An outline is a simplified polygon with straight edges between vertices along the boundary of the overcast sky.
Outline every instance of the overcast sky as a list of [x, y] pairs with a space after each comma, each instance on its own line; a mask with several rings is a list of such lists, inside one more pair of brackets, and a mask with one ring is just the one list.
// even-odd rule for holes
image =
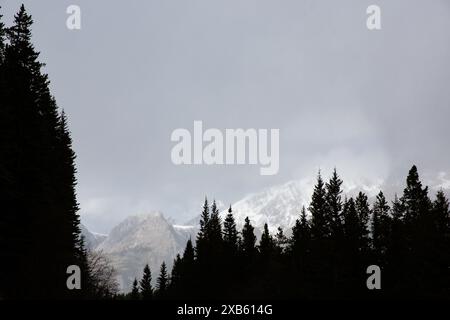
[[[34, 41], [52, 81], [52, 91], [58, 103], [68, 114], [77, 157], [78, 191], [82, 220], [92, 231], [105, 232], [129, 215], [158, 209], [181, 223], [195, 215], [205, 195], [219, 199], [225, 204], [237, 201], [248, 193], [291, 180], [315, 175], [320, 166], [326, 175], [336, 166], [344, 179], [367, 183], [403, 178], [414, 162], [423, 174], [432, 176], [450, 171], [450, 88], [450, 4], [448, 0], [397, 1], [239, 0], [145, 0], [140, 1], [74, 0], [69, 1], [1, 0], [5, 22], [9, 25], [13, 13], [23, 1], [35, 20]], [[171, 161], [171, 132], [177, 128], [193, 129], [193, 120], [202, 120], [205, 128], [280, 128], [280, 170], [276, 176], [259, 176], [259, 166], [175, 166]], [[82, 15], [82, 30], [72, 32], [66, 28], [66, 8], [72, 4], [80, 5]], [[382, 31], [369, 31], [366, 27], [366, 9], [371, 3], [381, 6]]]

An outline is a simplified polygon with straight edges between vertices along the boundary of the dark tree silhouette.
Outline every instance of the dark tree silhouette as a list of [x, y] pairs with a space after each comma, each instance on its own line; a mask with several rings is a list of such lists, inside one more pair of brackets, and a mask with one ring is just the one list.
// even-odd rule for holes
[[135, 278], [132, 284], [132, 289], [130, 295], [130, 299], [133, 300], [138, 300], [140, 299], [140, 295], [138, 286], [138, 282], [136, 278]]
[[239, 235], [236, 226], [235, 220], [233, 215], [231, 205], [228, 210], [228, 213], [224, 221], [224, 226], [223, 237], [225, 246], [228, 254], [231, 256], [235, 255], [237, 253], [239, 242]]
[[[31, 29], [33, 20], [22, 5], [14, 18], [13, 24], [9, 29], [0, 24], [0, 100], [0, 142], [2, 146], [0, 160], [1, 190], [7, 190], [3, 193], [2, 202], [3, 206], [0, 221], [0, 261], [9, 261], [0, 269], [0, 274], [9, 276], [0, 279], [0, 294], [8, 298], [56, 298], [60, 299], [89, 297], [91, 291], [85, 253], [80, 235], [78, 209], [75, 193], [75, 155], [73, 151], [65, 114], [59, 112], [56, 102], [50, 92], [48, 76], [42, 71], [43, 65], [39, 60], [39, 53], [33, 48]], [[68, 290], [66, 283], [66, 270], [71, 264], [82, 267], [82, 290]]]
[[161, 265], [159, 277], [157, 279], [157, 294], [158, 298], [165, 298], [167, 293], [168, 282], [168, 278], [166, 265], [164, 261]]
[[151, 271], [148, 264], [146, 264], [143, 270], [143, 276], [139, 283], [139, 287], [142, 299], [147, 300], [151, 300], [153, 297], [153, 290], [151, 282], [152, 280]]
[[[192, 242], [188, 241], [183, 256], [175, 259], [171, 280], [163, 276], [170, 293], [167, 297], [184, 298], [206, 298], [211, 299], [225, 297], [237, 299], [301, 298], [365, 298], [428, 297], [449, 298], [450, 286], [449, 261], [450, 227], [449, 203], [444, 193], [439, 190], [434, 201], [430, 200], [418, 177], [417, 168], [413, 167], [410, 172], [404, 194], [400, 199], [396, 197], [390, 208], [383, 192], [378, 193], [371, 211], [367, 196], [361, 192], [355, 198], [351, 197], [342, 201], [341, 180], [335, 170], [329, 183], [325, 186], [319, 174], [309, 209], [312, 215], [308, 217], [304, 208], [292, 229], [291, 235], [288, 240], [280, 227], [275, 235], [269, 232], [269, 226], [265, 223], [258, 245], [255, 230], [247, 216], [245, 221], [240, 242], [232, 212], [230, 208], [222, 229], [217, 209], [213, 202], [211, 212], [205, 203], [201, 225], [202, 235], [197, 238], [202, 239], [205, 250], [202, 259], [195, 252]], [[373, 264], [381, 266], [384, 290], [375, 292], [367, 289], [366, 284], [367, 277], [366, 268]], [[216, 235], [219, 230], [222, 236]]]
[[375, 256], [375, 261], [383, 266], [387, 263], [383, 260], [386, 256], [386, 253], [390, 244], [391, 230], [390, 230], [392, 222], [389, 214], [390, 208], [385, 198], [383, 193], [380, 191], [376, 198], [375, 205], [374, 203], [373, 210], [372, 223], [371, 227], [372, 233], [372, 244]]

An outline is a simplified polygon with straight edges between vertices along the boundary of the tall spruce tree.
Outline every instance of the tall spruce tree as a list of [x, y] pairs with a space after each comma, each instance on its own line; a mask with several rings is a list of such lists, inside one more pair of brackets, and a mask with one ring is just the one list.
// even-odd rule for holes
[[[0, 249], [4, 248], [1, 261], [10, 261], [4, 272], [10, 276], [1, 284], [5, 297], [36, 298], [60, 298], [82, 297], [86, 287], [81, 290], [70, 290], [66, 287], [67, 267], [74, 264], [81, 265], [84, 259], [80, 241], [79, 220], [74, 190], [75, 182], [73, 178], [75, 173], [70, 138], [65, 121], [60, 118], [55, 101], [50, 92], [48, 76], [42, 71], [43, 64], [38, 60], [39, 56], [31, 41], [31, 28], [33, 21], [23, 5], [15, 16], [12, 27], [7, 30], [8, 45], [4, 46], [1, 79], [2, 93], [0, 133], [2, 146], [0, 173], [7, 179], [2, 179], [2, 190], [9, 190], [4, 193], [3, 235], [0, 241]], [[30, 265], [29, 261], [40, 261], [40, 263]]]

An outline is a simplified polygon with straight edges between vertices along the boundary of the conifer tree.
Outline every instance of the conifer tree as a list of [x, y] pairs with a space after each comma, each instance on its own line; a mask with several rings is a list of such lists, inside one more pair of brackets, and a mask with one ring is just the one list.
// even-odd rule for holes
[[[5, 52], [6, 42], [6, 30], [5, 26], [3, 22], [3, 16], [0, 11], [0, 62], [1, 63], [3, 63], [4, 56]], [[1, 5], [0, 7], [0, 10], [2, 9]]]
[[194, 247], [193, 247], [191, 239], [190, 238], [187, 242], [186, 247], [184, 251], [183, 257], [183, 261], [185, 264], [189, 264], [191, 265], [194, 263], [195, 253]]
[[228, 210], [228, 213], [224, 221], [224, 226], [223, 237], [224, 243], [227, 249], [230, 253], [236, 253], [238, 249], [238, 236], [239, 238], [238, 232], [236, 226], [235, 220], [233, 215], [231, 205]]
[[198, 296], [198, 286], [195, 282], [199, 273], [196, 267], [199, 267], [195, 262], [195, 250], [192, 244], [191, 238], [187, 242], [183, 255], [181, 259], [181, 263], [179, 269], [180, 277], [178, 283], [174, 283], [176, 290], [175, 296], [179, 297], [183, 297], [189, 294], [192, 296]]
[[311, 211], [311, 234], [314, 239], [321, 239], [329, 237], [330, 233], [330, 228], [329, 219], [327, 218], [326, 201], [326, 192], [324, 183], [321, 176], [320, 171], [317, 178], [317, 182], [314, 189], [311, 202], [309, 208], [310, 213]]
[[351, 246], [356, 252], [359, 249], [362, 236], [360, 226], [360, 222], [357, 211], [356, 212], [355, 202], [353, 198], [348, 199], [350, 200], [345, 201], [344, 206], [343, 214], [344, 218], [344, 234], [347, 242], [344, 244], [348, 247]]
[[403, 192], [402, 201], [405, 207], [405, 211], [404, 220], [408, 228], [411, 227], [414, 222], [417, 222], [420, 217], [425, 215], [428, 213], [430, 206], [430, 201], [428, 197], [428, 187], [422, 188], [422, 184], [419, 178], [417, 167], [413, 165], [408, 174], [406, 182], [407, 182], [407, 185]]
[[311, 229], [310, 224], [307, 218], [306, 213], [305, 207], [302, 207], [300, 218], [301, 219], [297, 219], [295, 224], [292, 230], [291, 245], [291, 251], [303, 257], [309, 249], [311, 238]]
[[[2, 148], [0, 172], [6, 178], [1, 187], [5, 190], [3, 218], [8, 227], [3, 230], [3, 238], [15, 243], [14, 249], [6, 247], [1, 243], [7, 240], [0, 240], [0, 250], [3, 256], [1, 261], [10, 261], [5, 272], [10, 278], [1, 283], [7, 297], [36, 298], [63, 298], [80, 297], [84, 291], [68, 290], [66, 286], [66, 268], [72, 264], [82, 265], [84, 251], [81, 246], [78, 211], [75, 197], [74, 158], [65, 117], [60, 117], [56, 103], [50, 92], [48, 76], [42, 72], [43, 64], [38, 60], [39, 56], [31, 41], [31, 28], [33, 20], [22, 5], [15, 16], [13, 26], [7, 30], [8, 45], [3, 47], [0, 85], [3, 89], [7, 84], [7, 90], [1, 90], [0, 133]], [[30, 265], [28, 261], [40, 261], [40, 263]]]
[[331, 232], [335, 238], [342, 235], [342, 227], [343, 223], [342, 214], [342, 203], [341, 196], [342, 192], [341, 188], [342, 182], [337, 173], [336, 169], [334, 169], [332, 176], [330, 180], [326, 185], [326, 206], [329, 216], [330, 221], [329, 222], [331, 228]]
[[169, 295], [172, 297], [176, 296], [176, 293], [181, 290], [182, 276], [183, 278], [182, 267], [182, 260], [180, 254], [177, 254], [176, 258], [174, 260], [170, 276], [168, 288]]
[[449, 206], [449, 202], [444, 193], [442, 189], [437, 192], [435, 201], [433, 203], [433, 214], [434, 226], [436, 233], [444, 237], [449, 236], [450, 220]]
[[341, 282], [346, 291], [347, 294], [352, 295], [357, 295], [359, 284], [363, 282], [361, 278], [363, 268], [362, 263], [362, 256], [361, 251], [363, 235], [361, 229], [361, 223], [356, 208], [354, 199], [350, 198], [344, 202], [343, 216], [344, 218], [344, 240], [342, 244], [343, 246], [342, 252], [344, 253], [342, 259], [343, 270], [338, 269], [338, 281]]
[[200, 261], [204, 259], [206, 254], [207, 254], [209, 241], [208, 243], [210, 215], [209, 206], [207, 198], [205, 199], [202, 212], [200, 220], [200, 229], [197, 235], [196, 246], [196, 253], [197, 257]]
[[355, 208], [359, 219], [360, 225], [360, 230], [362, 238], [361, 249], [364, 251], [368, 251], [370, 244], [370, 236], [369, 227], [370, 217], [371, 213], [370, 206], [367, 195], [362, 192], [359, 192], [355, 200]]
[[244, 226], [242, 230], [242, 250], [244, 254], [245, 254], [247, 258], [251, 258], [254, 256], [256, 249], [255, 245], [256, 243], [256, 237], [254, 233], [254, 227], [252, 226], [248, 217], [246, 217]]
[[138, 286], [138, 282], [136, 278], [135, 278], [132, 284], [132, 289], [130, 295], [131, 300], [139, 300], [140, 298], [139, 290]]
[[[431, 275], [435, 272], [430, 261], [429, 253], [432, 249], [432, 243], [428, 240], [432, 237], [431, 208], [431, 201], [428, 197], [428, 188], [422, 186], [416, 165], [413, 165], [409, 172], [406, 181], [406, 185], [401, 200], [404, 207], [403, 230], [403, 235], [406, 245], [406, 249], [404, 258], [406, 265], [410, 266], [404, 273], [404, 284], [410, 293], [413, 294], [423, 291], [427, 291], [427, 286]], [[413, 282], [416, 286], [408, 288]]]
[[139, 284], [140, 292], [143, 300], [151, 300], [153, 296], [153, 289], [151, 283], [152, 280], [151, 271], [148, 264], [146, 264], [143, 270], [143, 276]]
[[449, 250], [450, 244], [450, 219], [449, 202], [442, 189], [437, 192], [436, 197], [433, 203], [432, 226], [429, 226], [433, 229], [430, 241], [432, 242], [428, 258], [434, 266], [433, 270], [434, 274], [430, 278], [431, 283], [430, 285], [435, 288], [438, 288], [443, 291], [450, 289], [450, 272], [448, 267], [450, 264], [450, 254]]
[[259, 245], [259, 251], [261, 255], [263, 260], [268, 260], [274, 252], [274, 242], [273, 238], [270, 234], [269, 232], [267, 223], [265, 223], [264, 226]]
[[210, 245], [216, 248], [216, 250], [221, 246], [222, 240], [222, 228], [221, 221], [219, 215], [219, 211], [217, 207], [216, 201], [214, 200], [212, 205], [211, 208], [211, 213], [207, 230], [210, 243]]
[[159, 276], [157, 280], [157, 293], [159, 298], [163, 298], [166, 297], [166, 293], [168, 285], [168, 279], [167, 270], [165, 262], [164, 261], [161, 265], [160, 272]]
[[289, 241], [288, 240], [284, 233], [283, 229], [280, 227], [278, 227], [277, 230], [274, 241], [275, 241], [276, 252], [278, 256], [280, 256], [285, 253], [286, 247]]
[[372, 245], [376, 256], [379, 263], [383, 263], [382, 259], [385, 255], [388, 248], [390, 239], [391, 231], [391, 220], [389, 214], [390, 208], [385, 198], [383, 193], [380, 191], [376, 198], [375, 203], [373, 207], [373, 213], [371, 229], [372, 231]]

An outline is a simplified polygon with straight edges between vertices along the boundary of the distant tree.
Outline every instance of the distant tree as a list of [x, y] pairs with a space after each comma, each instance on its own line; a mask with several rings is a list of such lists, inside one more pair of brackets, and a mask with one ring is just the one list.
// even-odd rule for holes
[[280, 227], [278, 227], [277, 230], [274, 241], [275, 241], [276, 252], [278, 256], [280, 256], [284, 254], [289, 241], [285, 235], [283, 229]]
[[342, 252], [343, 252], [342, 263], [342, 270], [337, 271], [343, 273], [338, 275], [339, 279], [339, 285], [342, 285], [345, 290], [347, 295], [357, 296], [363, 286], [364, 282], [362, 277], [365, 273], [363, 262], [363, 244], [364, 234], [361, 228], [362, 223], [357, 212], [355, 202], [353, 198], [351, 198], [344, 202], [343, 214], [344, 220], [344, 238]]
[[248, 217], [246, 217], [244, 226], [242, 230], [242, 248], [241, 248], [243, 252], [247, 257], [248, 258], [252, 258], [254, 255], [256, 251], [256, 246], [255, 248], [256, 241], [256, 237], [254, 233], [254, 227], [252, 226]]
[[168, 279], [167, 270], [165, 262], [164, 261], [161, 265], [160, 272], [159, 276], [157, 280], [157, 294], [159, 298], [165, 298], [166, 296], [167, 289], [168, 285]]
[[296, 220], [295, 224], [292, 230], [292, 236], [290, 242], [291, 250], [294, 254], [294, 255], [298, 257], [302, 260], [306, 257], [306, 255], [310, 248], [311, 234], [311, 229], [310, 224], [307, 218], [306, 213], [305, 207], [302, 207], [300, 218]]
[[263, 231], [258, 248], [260, 253], [263, 260], [263, 261], [267, 261], [273, 255], [275, 247], [274, 240], [272, 236], [271, 236], [269, 232], [267, 223], [265, 223], [264, 226]]
[[391, 232], [389, 236], [389, 246], [387, 247], [386, 254], [384, 258], [386, 261], [386, 269], [385, 286], [388, 290], [392, 290], [393, 288], [401, 289], [406, 281], [405, 279], [406, 257], [408, 251], [405, 236], [405, 229], [403, 219], [405, 210], [404, 205], [396, 194], [392, 203], [390, 212], [391, 220]]
[[314, 188], [311, 202], [309, 208], [310, 213], [311, 211], [311, 234], [312, 238], [316, 240], [325, 238], [329, 237], [330, 233], [330, 225], [329, 220], [327, 216], [327, 212], [326, 193], [325, 186], [319, 171], [317, 178], [317, 182]]
[[219, 211], [217, 207], [216, 201], [214, 199], [211, 209], [211, 213], [208, 227], [208, 231], [210, 240], [210, 244], [215, 245], [221, 245], [222, 239], [222, 229], [221, 220], [219, 216]]
[[355, 200], [355, 207], [358, 217], [360, 225], [359, 227], [362, 238], [361, 239], [362, 243], [361, 244], [361, 251], [368, 251], [370, 246], [370, 234], [369, 230], [371, 213], [370, 206], [367, 195], [362, 192], [359, 192]]
[[231, 205], [228, 210], [228, 213], [225, 219], [224, 223], [223, 238], [225, 246], [229, 253], [234, 254], [237, 252], [238, 248], [239, 239], [239, 235], [236, 226], [235, 220], [233, 215]]
[[433, 235], [432, 224], [431, 219], [432, 215], [431, 206], [431, 201], [428, 196], [428, 188], [422, 186], [416, 165], [413, 165], [409, 172], [406, 181], [406, 185], [401, 200], [404, 207], [403, 230], [403, 238], [405, 239], [406, 247], [404, 258], [405, 265], [409, 266], [404, 273], [404, 289], [412, 294], [417, 294], [428, 291], [428, 285], [431, 280], [430, 278], [436, 271], [430, 259], [430, 253], [433, 249], [432, 244], [429, 240]]
[[171, 297], [176, 296], [177, 290], [178, 292], [181, 288], [182, 279], [183, 275], [182, 268], [182, 260], [179, 253], [174, 260], [170, 276], [168, 288], [169, 294]]
[[191, 265], [193, 265], [195, 257], [195, 250], [192, 244], [192, 242], [190, 238], [187, 242], [186, 247], [184, 251], [183, 258], [183, 263]]
[[[343, 244], [344, 240], [344, 225], [342, 207], [342, 191], [341, 186], [343, 182], [338, 175], [336, 169], [334, 169], [332, 176], [326, 186], [326, 207], [328, 223], [330, 226], [330, 240], [327, 244], [327, 248], [324, 250], [328, 250], [329, 260], [330, 258], [329, 264], [331, 271], [330, 275], [331, 277], [330, 286], [333, 290], [337, 290], [340, 285], [343, 270], [343, 266], [345, 263], [342, 258], [344, 254], [345, 249]], [[322, 260], [323, 264], [327, 260]]]
[[347, 242], [345, 244], [348, 248], [351, 247], [355, 252], [356, 255], [360, 247], [361, 241], [362, 236], [360, 226], [360, 222], [357, 211], [356, 212], [355, 202], [353, 198], [351, 198], [344, 202], [343, 218], [344, 216], [344, 234]]
[[132, 284], [132, 289], [130, 295], [130, 299], [133, 300], [139, 300], [140, 298], [139, 290], [138, 286], [138, 282], [136, 278], [135, 278]]
[[198, 295], [198, 283], [195, 283], [200, 279], [196, 278], [201, 275], [199, 275], [198, 265], [196, 264], [195, 257], [195, 250], [192, 243], [191, 238], [187, 242], [182, 258], [181, 269], [181, 276], [179, 288], [178, 292], [180, 293], [182, 297], [188, 294], [196, 296]]
[[337, 173], [336, 169], [334, 169], [332, 176], [330, 180], [326, 185], [326, 206], [329, 216], [331, 229], [331, 233], [333, 234], [335, 239], [341, 236], [343, 231], [342, 229], [343, 225], [342, 208], [342, 202], [341, 198], [342, 190], [341, 188], [342, 182]]
[[433, 273], [430, 278], [431, 286], [434, 288], [440, 288], [441, 291], [450, 290], [450, 270], [448, 266], [450, 266], [450, 219], [449, 202], [442, 190], [439, 190], [436, 195], [436, 198], [433, 203], [433, 213], [431, 217], [432, 223], [430, 227], [433, 231], [431, 237], [432, 246], [430, 249], [428, 258], [430, 263], [434, 264]]
[[[3, 18], [3, 16], [0, 12], [0, 63], [3, 63], [4, 56], [6, 44], [6, 34], [7, 30], [2, 20]], [[1, 11], [1, 7], [0, 5], [0, 9]]]
[[433, 214], [434, 226], [435, 230], [439, 235], [444, 236], [448, 236], [449, 234], [450, 223], [449, 202], [444, 193], [442, 189], [437, 192], [435, 201], [433, 203]]
[[209, 241], [208, 243], [210, 215], [209, 206], [207, 198], [205, 198], [200, 220], [200, 229], [197, 235], [196, 246], [196, 255], [199, 260], [204, 259], [207, 254]]
[[390, 244], [391, 230], [391, 219], [389, 215], [390, 208], [385, 198], [384, 194], [380, 191], [376, 198], [373, 208], [373, 213], [371, 226], [372, 234], [372, 244], [378, 263], [384, 264], [383, 260]]
[[406, 182], [407, 183], [406, 187], [403, 192], [402, 201], [405, 207], [405, 213], [404, 220], [408, 227], [415, 222], [417, 222], [420, 217], [426, 215], [430, 207], [430, 201], [428, 197], [428, 187], [422, 187], [422, 184], [419, 178], [417, 167], [413, 165], [408, 174]]
[[143, 270], [143, 276], [139, 284], [140, 292], [143, 300], [151, 300], [153, 297], [153, 289], [151, 284], [152, 278], [150, 269], [148, 264], [146, 264]]

